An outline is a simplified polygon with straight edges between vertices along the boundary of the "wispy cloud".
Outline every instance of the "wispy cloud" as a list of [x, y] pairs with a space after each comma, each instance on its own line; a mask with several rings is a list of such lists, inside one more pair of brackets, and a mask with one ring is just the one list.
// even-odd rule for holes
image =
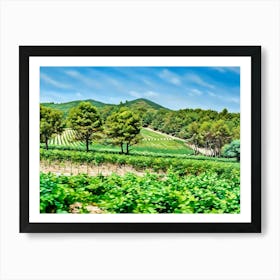
[[129, 91], [129, 93], [132, 97], [139, 98], [145, 98], [158, 97], [159, 95], [159, 93], [152, 91], [139, 92], [135, 91]]
[[188, 91], [188, 96], [200, 96], [204, 93], [203, 92], [197, 89], [190, 89], [189, 93]]
[[217, 71], [221, 73], [225, 73], [229, 71], [234, 73], [236, 74], [240, 74], [240, 67], [212, 67], [212, 69]]
[[231, 102], [237, 104], [241, 103], [240, 102], [240, 98], [234, 97], [230, 97], [226, 99], [228, 100], [226, 101]]
[[44, 90], [40, 92], [40, 101], [43, 102], [52, 102], [55, 100], [57, 103], [66, 102], [73, 100], [73, 93], [69, 92], [70, 93], [64, 94], [63, 95], [58, 91], [51, 91], [47, 90], [47, 91]]
[[225, 73], [226, 71], [224, 67], [213, 67], [212, 69], [217, 71], [221, 73]]
[[230, 96], [223, 94], [216, 94], [210, 91], [207, 91], [208, 95], [216, 99], [216, 100], [218, 99], [224, 102], [228, 103], [232, 103], [239, 104], [240, 102], [240, 98], [238, 97]]
[[46, 74], [41, 72], [40, 75], [41, 80], [45, 82], [47, 84], [55, 87], [61, 89], [67, 89], [71, 88], [69, 84], [63, 83], [56, 80], [52, 78]]
[[148, 91], [144, 93], [144, 96], [147, 97], [158, 97], [159, 95], [159, 93], [152, 91]]
[[150, 86], [154, 86], [154, 84], [149, 80], [145, 78], [142, 79], [142, 80], [145, 85]]
[[230, 71], [234, 73], [239, 75], [240, 73], [240, 67], [227, 67], [229, 71]]
[[140, 93], [135, 91], [129, 91], [129, 95], [133, 96], [131, 97], [136, 97], [137, 98], [141, 97]]
[[181, 85], [181, 80], [179, 76], [167, 69], [162, 70], [159, 74], [159, 77], [162, 79], [167, 81], [168, 82], [178, 86], [179, 85]]
[[212, 97], [216, 97], [218, 95], [210, 91], [207, 91], [208, 95]]
[[74, 78], [78, 80], [82, 83], [90, 87], [99, 88], [100, 86], [100, 85], [95, 79], [91, 77], [85, 76], [78, 71], [74, 70], [66, 70], [64, 73], [72, 78]]
[[124, 89], [124, 87], [122, 83], [116, 79], [108, 77], [106, 77], [106, 82], [107, 80], [110, 84], [119, 89], [122, 90]]
[[212, 89], [216, 87], [214, 85], [209, 83], [204, 80], [199, 76], [195, 74], [187, 74], [186, 77], [187, 80], [192, 83], [196, 84], [200, 86], [206, 87]]

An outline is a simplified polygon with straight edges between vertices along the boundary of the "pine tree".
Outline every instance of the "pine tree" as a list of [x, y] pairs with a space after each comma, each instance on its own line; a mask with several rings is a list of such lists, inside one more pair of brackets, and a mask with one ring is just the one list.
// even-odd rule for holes
[[69, 113], [68, 120], [70, 127], [77, 132], [76, 137], [77, 140], [84, 141], [86, 145], [86, 151], [89, 152], [89, 145], [93, 139], [98, 138], [98, 134], [102, 129], [102, 124], [101, 119], [95, 107], [89, 102], [81, 102], [78, 106], [71, 109]]

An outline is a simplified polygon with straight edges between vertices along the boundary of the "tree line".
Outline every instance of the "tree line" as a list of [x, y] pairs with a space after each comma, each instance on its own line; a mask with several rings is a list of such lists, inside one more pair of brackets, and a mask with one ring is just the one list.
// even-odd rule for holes
[[[227, 157], [236, 157], [239, 161], [240, 155], [239, 148], [240, 150], [240, 113], [230, 113], [226, 108], [219, 112], [213, 110], [191, 109], [185, 109], [174, 111], [163, 109], [157, 110], [141, 108], [136, 108], [142, 117], [142, 123], [144, 127], [150, 127], [158, 131], [184, 139], [189, 143], [193, 145], [195, 154], [199, 154], [199, 148], [203, 148], [209, 151], [209, 156], [218, 157], [222, 155], [222, 154]], [[228, 146], [232, 141], [236, 141], [232, 145]], [[227, 148], [227, 151], [222, 147]]]
[[138, 143], [141, 138], [140, 137], [141, 121], [139, 115], [132, 111], [128, 108], [122, 107], [107, 117], [106, 121], [102, 120], [100, 114], [94, 106], [89, 102], [81, 102], [79, 105], [71, 109], [66, 120], [63, 117], [63, 113], [58, 110], [40, 105], [40, 141], [46, 144], [45, 145], [46, 149], [48, 149], [48, 141], [56, 135], [61, 133], [66, 126], [76, 131], [76, 139], [84, 142], [86, 146], [86, 150], [88, 153], [90, 143], [94, 140], [103, 138], [106, 143], [117, 145], [120, 147], [121, 153], [129, 154], [130, 147], [134, 144]]
[[129, 154], [130, 147], [141, 140], [140, 133], [141, 127], [150, 127], [156, 130], [184, 139], [189, 143], [193, 145], [195, 153], [199, 153], [199, 148], [204, 148], [211, 152], [209, 156], [221, 156], [222, 154], [228, 157], [240, 157], [240, 140], [240, 113], [229, 113], [226, 108], [220, 112], [211, 110], [193, 109], [187, 109], [175, 111], [164, 109], [147, 109], [143, 106], [139, 107], [129, 108], [122, 104], [115, 106], [106, 106], [98, 110], [90, 102], [81, 102], [79, 105], [71, 109], [66, 118], [63, 115], [60, 111], [40, 105], [40, 134], [41, 142], [45, 143], [46, 149], [48, 149], [48, 140], [55, 135], [61, 133], [66, 126], [76, 131], [76, 139], [84, 142], [88, 152], [90, 143], [94, 140], [102, 139], [104, 144], [111, 144], [119, 146], [121, 153]]

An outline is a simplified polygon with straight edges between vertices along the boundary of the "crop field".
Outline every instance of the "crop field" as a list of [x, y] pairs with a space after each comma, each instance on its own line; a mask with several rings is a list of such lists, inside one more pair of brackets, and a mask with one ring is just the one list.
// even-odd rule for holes
[[75, 131], [68, 128], [64, 130], [62, 134], [59, 134], [54, 137], [55, 138], [50, 139], [49, 143], [50, 145], [65, 146], [76, 147], [80, 147], [84, 146], [84, 143], [75, 139], [76, 132]]
[[40, 156], [41, 160], [56, 161], [70, 161], [74, 163], [80, 163], [82, 164], [87, 163], [93, 165], [99, 165], [105, 163], [120, 165], [128, 165], [140, 170], [144, 170], [147, 168], [151, 168], [156, 172], [161, 170], [165, 172], [172, 168], [183, 174], [192, 174], [196, 175], [210, 170], [221, 175], [231, 173], [235, 170], [239, 170], [240, 166], [239, 162], [228, 162], [209, 160], [186, 159], [182, 158], [172, 157], [142, 156], [144, 155], [125, 155], [99, 152], [89, 153], [82, 151], [49, 150], [41, 149], [40, 152]]
[[114, 173], [103, 175], [102, 171], [94, 176], [90, 176], [84, 173], [76, 175], [66, 176], [61, 173], [40, 173], [40, 212], [45, 213], [72, 213], [73, 205], [79, 203], [81, 207], [78, 213], [92, 213], [88, 209], [98, 209], [98, 213], [221, 213], [240, 213], [240, 164], [236, 162], [221, 162], [223, 161], [172, 158], [152, 156], [134, 155], [125, 155], [99, 152], [89, 153], [82, 151], [47, 150], [40, 149], [41, 162], [57, 163], [63, 166], [75, 164], [86, 165], [87, 169], [91, 166], [105, 166], [109, 164], [121, 168], [128, 166], [143, 173], [142, 177], [130, 171], [121, 176]]

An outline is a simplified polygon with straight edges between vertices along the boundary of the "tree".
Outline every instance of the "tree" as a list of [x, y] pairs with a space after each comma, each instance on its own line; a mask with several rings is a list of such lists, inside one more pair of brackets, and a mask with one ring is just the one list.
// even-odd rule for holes
[[[106, 134], [111, 140], [113, 144], [119, 145], [121, 149], [121, 153], [129, 154], [129, 147], [139, 142], [140, 138], [139, 133], [140, 133], [141, 125], [140, 117], [132, 111], [126, 107], [121, 107], [119, 111], [114, 113], [110, 116], [108, 118], [105, 125], [106, 129]], [[124, 150], [125, 147], [125, 152]]]
[[235, 139], [240, 139], [240, 127], [238, 124], [238, 126], [233, 128], [232, 131], [232, 138]]
[[202, 137], [200, 133], [200, 128], [198, 123], [196, 122], [191, 122], [193, 123], [189, 124], [187, 128], [189, 139], [194, 146], [195, 155], [196, 154], [198, 154], [198, 149], [200, 141], [201, 141]]
[[56, 136], [54, 135], [60, 134], [63, 130], [64, 126], [62, 118], [63, 117], [63, 113], [57, 110], [47, 107], [40, 105], [40, 141], [45, 143], [46, 148], [48, 151], [48, 142], [50, 138]]
[[222, 119], [227, 119], [228, 115], [228, 111], [225, 107], [219, 114]]
[[86, 151], [89, 152], [89, 145], [92, 140], [98, 138], [98, 134], [102, 129], [102, 124], [100, 116], [97, 111], [95, 107], [89, 102], [82, 102], [77, 106], [70, 110], [68, 118], [69, 126], [77, 132], [76, 139], [82, 141], [86, 142]]
[[231, 143], [224, 146], [222, 152], [223, 156], [228, 157], [233, 157], [237, 158], [237, 161], [240, 161], [240, 140], [233, 140]]
[[214, 142], [214, 137], [212, 128], [213, 122], [208, 121], [204, 121], [206, 122], [203, 122], [199, 129], [202, 139], [202, 144], [203, 144], [205, 149], [209, 151], [208, 155], [213, 156], [214, 154], [215, 143]]
[[104, 123], [108, 117], [109, 116], [115, 111], [117, 111], [116, 106], [110, 105], [106, 105], [106, 106], [99, 108], [98, 109], [102, 122]]
[[231, 134], [229, 129], [227, 125], [224, 120], [219, 120], [215, 122], [214, 122], [211, 128], [211, 133], [213, 136], [213, 142], [215, 146], [215, 156], [220, 156], [222, 147], [223, 146], [231, 141]]
[[159, 110], [154, 114], [152, 124], [151, 122], [151, 127], [156, 130], [162, 130], [163, 125], [164, 126], [166, 114], [168, 113], [168, 110], [164, 109], [161, 109]]
[[147, 126], [151, 125], [152, 122], [155, 114], [156, 114], [156, 110], [152, 109], [147, 110], [145, 113], [144, 111], [142, 115], [141, 113], [142, 119], [142, 123], [143, 127], [149, 127]]

